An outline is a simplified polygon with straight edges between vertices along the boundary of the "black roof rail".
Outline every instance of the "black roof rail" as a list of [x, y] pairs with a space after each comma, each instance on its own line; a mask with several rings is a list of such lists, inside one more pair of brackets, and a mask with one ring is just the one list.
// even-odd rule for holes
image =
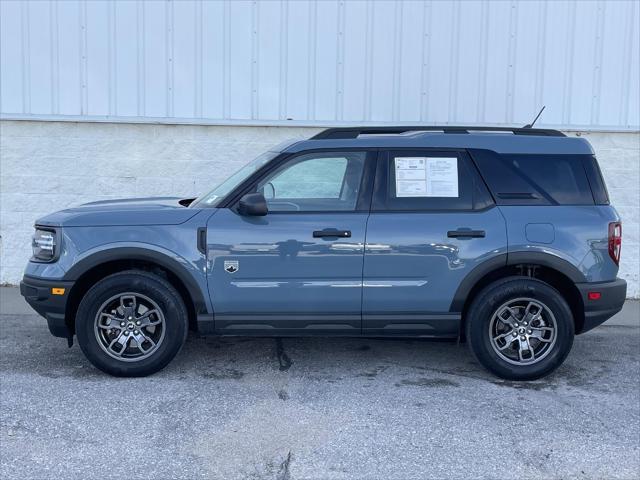
[[312, 137], [311, 140], [334, 139], [356, 139], [359, 135], [374, 134], [382, 135], [387, 134], [400, 134], [408, 132], [431, 131], [441, 131], [447, 134], [467, 134], [475, 131], [482, 132], [510, 132], [516, 135], [550, 136], [561, 137], [565, 136], [562, 132], [550, 129], [520, 128], [501, 127], [457, 126], [374, 126], [372, 127], [343, 127], [326, 129]]

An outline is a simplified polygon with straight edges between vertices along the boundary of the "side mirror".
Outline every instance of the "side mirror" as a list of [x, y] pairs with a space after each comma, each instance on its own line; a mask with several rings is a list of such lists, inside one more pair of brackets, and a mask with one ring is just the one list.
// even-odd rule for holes
[[250, 193], [243, 196], [240, 200], [238, 210], [239, 214], [245, 216], [264, 216], [268, 214], [268, 209], [266, 199], [262, 193]]

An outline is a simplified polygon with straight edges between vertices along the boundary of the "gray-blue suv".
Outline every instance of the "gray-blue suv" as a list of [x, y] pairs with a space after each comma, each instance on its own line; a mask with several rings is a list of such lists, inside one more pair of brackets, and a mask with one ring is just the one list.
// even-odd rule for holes
[[264, 153], [207, 194], [196, 199], [158, 198], [101, 201], [57, 212], [36, 221], [32, 258], [27, 265], [20, 291], [32, 307], [47, 320], [51, 333], [72, 343], [74, 335], [87, 358], [99, 369], [117, 376], [144, 376], [164, 368], [180, 350], [190, 329], [203, 334], [246, 336], [316, 336], [433, 337], [465, 340], [480, 363], [499, 377], [521, 380], [538, 378], [558, 368], [570, 351], [575, 334], [588, 331], [621, 310], [626, 294], [626, 281], [617, 278], [621, 244], [621, 221], [610, 201], [593, 149], [585, 139], [567, 137], [558, 131], [528, 128], [412, 127], [330, 128], [308, 140], [289, 142]]

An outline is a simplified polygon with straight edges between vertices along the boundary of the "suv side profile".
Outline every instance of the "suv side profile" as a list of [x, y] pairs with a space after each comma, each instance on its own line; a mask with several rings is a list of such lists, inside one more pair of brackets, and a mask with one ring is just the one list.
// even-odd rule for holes
[[160, 198], [101, 201], [53, 213], [36, 221], [32, 257], [25, 271], [20, 291], [32, 307], [47, 320], [51, 333], [72, 343], [75, 335], [83, 352], [95, 367], [116, 376], [145, 376], [164, 368], [180, 350], [190, 329], [203, 334], [254, 336], [310, 336], [435, 337], [465, 340], [480, 363], [500, 378], [519, 380], [535, 379], [554, 371], [569, 354], [575, 336], [601, 324], [621, 309], [626, 296], [626, 281], [617, 278], [621, 244], [621, 221], [610, 200], [593, 151], [586, 139], [568, 137], [554, 130], [456, 127], [329, 128], [308, 140], [289, 142], [264, 153], [206, 195], [196, 199]]

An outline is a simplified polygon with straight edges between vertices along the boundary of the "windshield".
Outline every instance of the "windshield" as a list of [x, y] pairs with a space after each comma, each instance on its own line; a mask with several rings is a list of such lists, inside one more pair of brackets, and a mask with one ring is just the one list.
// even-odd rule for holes
[[216, 207], [222, 199], [252, 174], [279, 154], [279, 152], [267, 151], [259, 156], [236, 172], [221, 183], [208, 193], [200, 197], [193, 202], [191, 206], [196, 207], [211, 206]]

